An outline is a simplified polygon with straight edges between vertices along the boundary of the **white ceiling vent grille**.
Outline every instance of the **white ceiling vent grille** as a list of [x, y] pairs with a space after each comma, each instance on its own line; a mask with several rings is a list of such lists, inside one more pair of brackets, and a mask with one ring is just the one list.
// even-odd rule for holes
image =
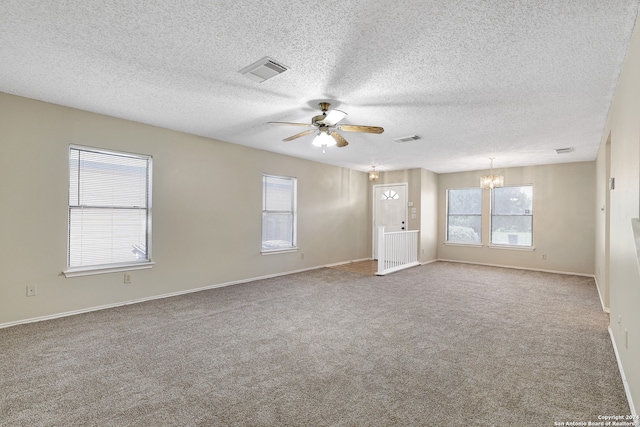
[[397, 138], [394, 139], [394, 142], [400, 143], [404, 143], [412, 141], [414, 141], [422, 139], [422, 137], [418, 135], [411, 135], [409, 136]]
[[256, 62], [240, 70], [239, 72], [251, 80], [260, 83], [278, 75], [288, 70], [289, 69], [285, 66], [268, 57], [264, 57]]
[[574, 150], [573, 148], [569, 147], [570, 148], [565, 148], [557, 149], [555, 150], [557, 154], [567, 154], [573, 152]]

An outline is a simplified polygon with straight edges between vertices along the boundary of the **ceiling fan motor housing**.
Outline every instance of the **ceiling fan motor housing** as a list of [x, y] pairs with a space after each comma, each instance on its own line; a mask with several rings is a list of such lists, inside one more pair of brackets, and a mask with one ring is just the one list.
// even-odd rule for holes
[[326, 102], [322, 102], [318, 104], [322, 112], [322, 114], [313, 117], [311, 123], [315, 126], [319, 121], [321, 124], [326, 117], [326, 113], [329, 109], [331, 104]]

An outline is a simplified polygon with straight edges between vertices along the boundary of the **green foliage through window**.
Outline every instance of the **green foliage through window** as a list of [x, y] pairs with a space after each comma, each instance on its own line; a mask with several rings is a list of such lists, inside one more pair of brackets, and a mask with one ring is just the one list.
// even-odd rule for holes
[[528, 247], [533, 245], [532, 238], [533, 198], [532, 194], [533, 190], [531, 185], [523, 186], [509, 186], [492, 189], [491, 206], [491, 243], [515, 246], [526, 246]]
[[482, 203], [482, 190], [479, 188], [466, 188], [464, 189], [451, 189], [447, 190], [447, 242], [464, 243], [481, 243]]

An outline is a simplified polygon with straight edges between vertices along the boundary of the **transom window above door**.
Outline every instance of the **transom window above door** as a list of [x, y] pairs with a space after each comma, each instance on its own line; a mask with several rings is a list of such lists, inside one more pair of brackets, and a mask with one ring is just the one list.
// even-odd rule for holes
[[398, 193], [392, 190], [387, 190], [383, 192], [381, 196], [381, 200], [397, 200], [399, 197]]

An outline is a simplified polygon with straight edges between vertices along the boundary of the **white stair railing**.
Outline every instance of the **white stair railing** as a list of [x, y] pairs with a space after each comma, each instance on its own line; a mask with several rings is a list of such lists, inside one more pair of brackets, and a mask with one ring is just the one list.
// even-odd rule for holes
[[376, 275], [383, 275], [414, 266], [419, 265], [418, 258], [418, 230], [403, 231], [386, 233], [383, 227], [379, 227], [377, 239], [378, 270]]

